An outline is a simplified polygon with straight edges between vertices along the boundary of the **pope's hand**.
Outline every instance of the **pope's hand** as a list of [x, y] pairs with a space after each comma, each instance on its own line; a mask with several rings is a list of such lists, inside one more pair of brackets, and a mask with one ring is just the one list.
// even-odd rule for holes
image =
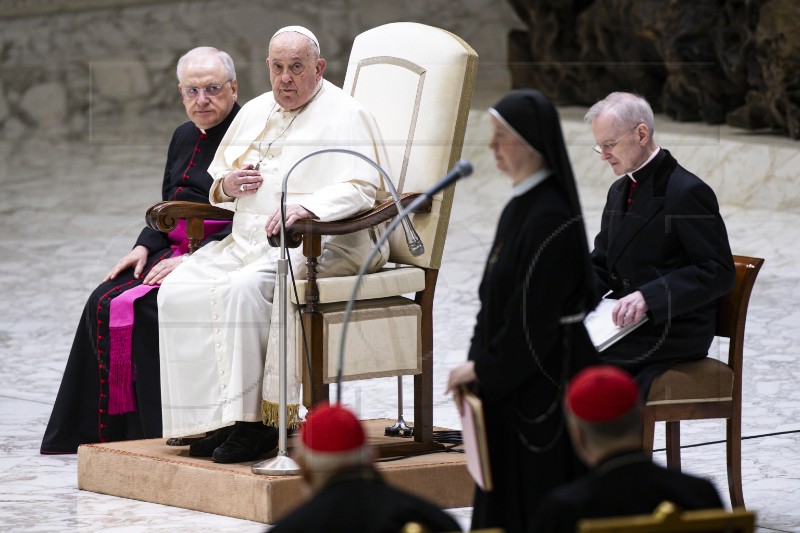
[[222, 189], [225, 195], [232, 197], [240, 197], [255, 194], [261, 185], [263, 181], [261, 174], [251, 164], [245, 166], [241, 169], [234, 170], [228, 173], [222, 180]]
[[[316, 218], [314, 214], [298, 204], [288, 204], [285, 206], [286, 226], [288, 228], [296, 221], [302, 219], [311, 219]], [[265, 226], [265, 230], [268, 236], [276, 235], [280, 233], [281, 219], [280, 209], [277, 209], [273, 215], [268, 220]]]

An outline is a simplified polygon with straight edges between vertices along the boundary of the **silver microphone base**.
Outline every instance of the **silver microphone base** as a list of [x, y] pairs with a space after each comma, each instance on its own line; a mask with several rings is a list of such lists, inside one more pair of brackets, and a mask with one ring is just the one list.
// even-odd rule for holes
[[393, 437], [413, 437], [413, 427], [408, 426], [401, 415], [397, 421], [394, 425], [385, 427], [385, 431], [384, 436]]
[[283, 475], [300, 475], [300, 470], [299, 465], [287, 455], [278, 455], [276, 457], [253, 464], [251, 470], [254, 474], [278, 476]]

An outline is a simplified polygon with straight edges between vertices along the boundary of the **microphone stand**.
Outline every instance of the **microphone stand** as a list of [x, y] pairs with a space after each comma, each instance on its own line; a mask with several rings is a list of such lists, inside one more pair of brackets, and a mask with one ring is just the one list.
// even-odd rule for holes
[[[278, 453], [274, 458], [253, 464], [251, 470], [254, 474], [271, 475], [295, 475], [300, 473], [299, 465], [289, 456], [287, 449], [287, 422], [286, 418], [287, 400], [287, 333], [286, 329], [287, 311], [286, 286], [288, 270], [288, 261], [285, 243], [285, 193], [282, 192], [281, 209], [280, 244], [281, 254], [277, 266], [279, 309], [279, 431]], [[291, 168], [284, 180], [284, 189], [289, 174], [294, 167]]]
[[[287, 337], [286, 324], [288, 308], [286, 286], [288, 271], [288, 259], [286, 255], [286, 243], [285, 208], [288, 178], [297, 166], [310, 157], [325, 153], [343, 153], [357, 156], [374, 167], [385, 179], [398, 209], [401, 208], [399, 197], [386, 171], [369, 158], [356, 151], [340, 148], [328, 148], [314, 151], [297, 160], [285, 174], [282, 184], [280, 205], [281, 209], [280, 242], [281, 255], [277, 265], [279, 312], [279, 420], [278, 429], [279, 433], [278, 452], [276, 457], [253, 464], [251, 470], [254, 474], [269, 475], [294, 475], [300, 473], [299, 465], [289, 456], [287, 449], [287, 422], [286, 418], [287, 400]], [[411, 211], [403, 212], [402, 220], [411, 253], [416, 256], [421, 255], [424, 251], [421, 240], [408, 219], [408, 215]], [[337, 403], [341, 403], [341, 362], [337, 377]], [[364, 271], [382, 245], [387, 241], [383, 238], [373, 252], [368, 261], [361, 266]], [[356, 280], [356, 288], [363, 274], [362, 272]], [[343, 326], [346, 331], [348, 315]], [[352, 298], [349, 304], [352, 309]], [[387, 230], [386, 235], [392, 232]], [[392, 227], [396, 228], [397, 222]]]
[[398, 402], [398, 408], [397, 421], [393, 425], [385, 427], [384, 435], [390, 437], [413, 437], [413, 427], [410, 426], [405, 422], [403, 412], [403, 376], [398, 375], [397, 378]]

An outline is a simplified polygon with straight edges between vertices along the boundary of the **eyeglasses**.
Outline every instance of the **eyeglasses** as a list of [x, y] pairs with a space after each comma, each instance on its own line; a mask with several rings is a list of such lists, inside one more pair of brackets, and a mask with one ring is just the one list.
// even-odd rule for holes
[[195, 99], [199, 97], [201, 91], [204, 92], [207, 97], [214, 97], [220, 94], [224, 86], [232, 81], [230, 79], [222, 84], [211, 84], [204, 87], [195, 87], [181, 88], [181, 91], [184, 96], [189, 99]]
[[608, 152], [612, 151], [622, 140], [626, 136], [632, 131], [634, 131], [638, 127], [638, 123], [637, 125], [629, 129], [621, 136], [615, 141], [602, 144], [596, 144], [591, 147], [596, 153], [601, 154], [605, 151]]

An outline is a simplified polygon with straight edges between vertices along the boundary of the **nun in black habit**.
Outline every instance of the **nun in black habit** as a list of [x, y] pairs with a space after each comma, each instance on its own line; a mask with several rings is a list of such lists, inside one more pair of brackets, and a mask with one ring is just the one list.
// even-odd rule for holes
[[580, 475], [585, 469], [573, 452], [562, 416], [561, 401], [566, 383], [578, 370], [596, 362], [596, 354], [581, 321], [597, 302], [589, 260], [587, 241], [576, 187], [561, 131], [558, 115], [552, 103], [536, 90], [512, 90], [489, 110], [493, 133], [488, 147], [494, 152], [497, 168], [512, 180], [512, 198], [503, 210], [479, 290], [480, 308], [467, 361], [451, 371], [447, 390], [452, 391], [463, 385], [471, 387], [483, 401], [494, 490], [488, 493], [476, 488], [471, 528], [501, 527], [510, 532], [527, 531], [542, 499], [548, 491]]

